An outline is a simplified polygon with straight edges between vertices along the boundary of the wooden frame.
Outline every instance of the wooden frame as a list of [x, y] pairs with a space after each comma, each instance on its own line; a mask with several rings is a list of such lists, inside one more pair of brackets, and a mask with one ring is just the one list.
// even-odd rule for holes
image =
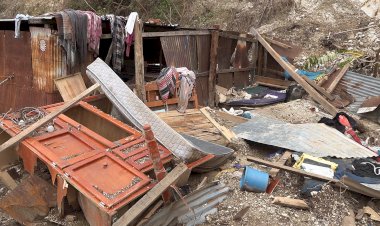
[[[150, 82], [145, 84], [145, 88], [147, 100], [146, 105], [151, 108], [154, 107], [158, 107], [167, 105], [171, 105], [178, 104], [179, 99], [177, 91], [179, 89], [180, 83], [178, 80], [176, 83], [176, 90], [174, 96], [166, 101], [166, 103], [161, 100], [156, 100], [156, 97], [159, 96], [158, 86], [157, 86], [156, 82]], [[198, 98], [197, 96], [195, 86], [193, 90], [192, 96], [189, 100], [189, 102], [193, 102], [194, 106], [194, 108], [198, 108]]]

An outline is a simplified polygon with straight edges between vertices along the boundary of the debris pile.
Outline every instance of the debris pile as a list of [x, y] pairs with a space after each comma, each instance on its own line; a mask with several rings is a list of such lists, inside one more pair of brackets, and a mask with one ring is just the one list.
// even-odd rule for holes
[[[0, 207], [4, 226], [13, 220], [22, 224], [53, 223], [64, 225], [74, 223], [93, 226], [158, 225], [182, 224], [187, 225], [324, 225], [375, 224], [379, 222], [380, 176], [379, 115], [380, 79], [349, 71], [350, 65], [362, 57], [359, 53], [351, 50], [330, 52], [322, 57], [306, 58], [302, 65], [299, 56], [301, 49], [281, 40], [264, 37], [253, 27], [248, 35], [218, 29], [185, 29], [153, 23], [143, 23], [135, 12], [128, 17], [109, 15], [101, 17], [89, 12], [85, 13], [92, 22], [86, 23], [84, 18], [75, 19], [82, 11], [63, 11], [49, 16], [0, 21], [6, 25], [1, 43], [11, 44], [20, 43], [29, 51], [32, 65], [24, 67], [33, 75], [28, 77], [4, 57], [0, 59], [6, 70], [0, 70], [7, 91], [12, 90], [12, 95], [19, 90], [44, 96], [59, 94], [60, 100], [45, 98], [46, 102], [37, 105], [34, 99], [23, 102], [3, 97], [5, 106], [17, 109], [6, 110], [0, 117], [0, 182]], [[69, 46], [86, 38], [97, 43]], [[33, 35], [32, 45], [27, 45], [22, 37]], [[59, 72], [54, 74], [40, 73], [40, 67]], [[87, 36], [78, 29], [79, 24], [91, 34]], [[54, 57], [56, 52], [65, 59], [56, 62]], [[21, 30], [14, 30], [13, 24], [20, 25]], [[80, 71], [85, 64], [87, 69], [85, 74]], [[75, 30], [77, 37], [67, 35]], [[17, 38], [8, 34], [19, 33]], [[0, 51], [2, 57], [6, 52]]]

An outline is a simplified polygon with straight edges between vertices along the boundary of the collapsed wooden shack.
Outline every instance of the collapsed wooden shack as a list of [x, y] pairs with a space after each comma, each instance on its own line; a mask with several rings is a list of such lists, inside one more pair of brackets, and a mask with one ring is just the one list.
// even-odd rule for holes
[[[198, 104], [204, 106], [214, 106], [214, 84], [227, 88], [236, 87], [242, 88], [248, 86], [256, 79], [260, 81], [275, 78], [281, 83], [283, 70], [275, 60], [268, 54], [266, 50], [252, 35], [242, 34], [235, 32], [212, 29], [203, 30], [177, 27], [168, 25], [160, 25], [149, 23], [144, 23], [142, 29], [142, 45], [138, 45], [139, 50], [135, 50], [134, 45], [130, 48], [132, 52], [141, 51], [141, 55], [130, 54], [130, 56], [124, 58], [124, 65], [119, 75], [137, 89], [147, 91], [143, 99], [147, 102], [155, 102], [150, 106], [158, 106], [157, 100], [151, 88], [145, 89], [139, 81], [149, 82], [156, 79], [161, 69], [168, 66], [181, 67], [186, 67], [196, 73], [196, 92]], [[95, 59], [94, 53], [89, 53], [86, 61], [73, 67], [69, 67], [67, 54], [62, 47], [59, 41], [56, 22], [54, 16], [36, 17], [21, 21], [20, 30], [20, 38], [14, 38], [15, 19], [0, 19], [0, 75], [1, 81], [0, 112], [5, 112], [11, 109], [17, 109], [28, 106], [41, 106], [58, 102], [62, 100], [55, 85], [54, 80], [77, 72], [81, 73], [87, 85], [89, 84], [84, 68]], [[106, 61], [112, 42], [112, 37], [109, 20], [102, 20], [102, 27], [103, 32], [100, 42], [99, 57]], [[272, 40], [273, 47], [282, 55], [289, 57], [290, 61], [300, 50], [299, 48], [282, 44]], [[143, 69], [134, 67], [137, 63], [143, 66]], [[169, 100], [168, 105], [177, 101]], [[137, 80], [133, 79], [137, 73]]]
[[[146, 165], [146, 149], [135, 147], [133, 142], [144, 142], [139, 132], [111, 117], [112, 104], [103, 100], [91, 100], [92, 106], [82, 102], [55, 120], [53, 133], [41, 131], [41, 136], [26, 139], [20, 144], [18, 153], [12, 148], [2, 152], [2, 168], [13, 164], [19, 155], [23, 160], [25, 169], [33, 175], [37, 161], [42, 162], [48, 167], [53, 183], [57, 183], [59, 197], [57, 201], [60, 208], [67, 191], [69, 198], [73, 198], [67, 188], [62, 190], [62, 184], [66, 181], [79, 192], [80, 204], [87, 218], [94, 225], [110, 225], [121, 208], [130, 205], [134, 199], [147, 191], [154, 185], [144, 173], [153, 170]], [[191, 107], [215, 105], [215, 84], [227, 88], [236, 87], [243, 88], [249, 86], [258, 76], [284, 81], [279, 65], [256, 38], [251, 35], [213, 29], [200, 30], [145, 23], [142, 28], [137, 21], [135, 31], [136, 40], [131, 50], [136, 53], [124, 58], [124, 65], [118, 76], [136, 90], [137, 95], [150, 107], [160, 107], [166, 104], [158, 98], [158, 91], [153, 82], [162, 68], [170, 66], [177, 67], [186, 67], [195, 72], [197, 79]], [[21, 21], [21, 39], [14, 39], [14, 20], [0, 20], [2, 27], [0, 39], [0, 59], [2, 84], [0, 100], [2, 112], [29, 106], [42, 107], [47, 112], [60, 105], [49, 105], [62, 101], [54, 81], [79, 71], [87, 85], [91, 83], [84, 72], [86, 66], [94, 60], [94, 54], [88, 54], [88, 59], [75, 67], [68, 66], [68, 56], [61, 46], [57, 33], [57, 25], [54, 17], [39, 17]], [[114, 189], [109, 189], [106, 183], [112, 183], [113, 178], [105, 176], [110, 182], [93, 181], [82, 183], [91, 172], [91, 167], [99, 167], [102, 163], [104, 172], [110, 166], [126, 172], [125, 183]], [[109, 21], [102, 20], [103, 34], [100, 42], [99, 57], [107, 61], [113, 47]], [[11, 121], [6, 121], [3, 126], [6, 131], [1, 138], [3, 143], [22, 130], [13, 126]], [[163, 155], [162, 159], [165, 164], [171, 162], [172, 157], [164, 147], [160, 147]], [[123, 198], [110, 202], [106, 194], [123, 194]], [[139, 178], [138, 188], [129, 189], [128, 185], [133, 178]], [[167, 101], [167, 105], [174, 105], [179, 101], [175, 96]], [[134, 147], [133, 156], [121, 153], [130, 147]], [[77, 175], [69, 179], [62, 180], [58, 175]], [[273, 40], [274, 48], [287, 48]], [[209, 129], [213, 127], [208, 120], [202, 119]], [[71, 145], [72, 150], [62, 145], [63, 140]], [[215, 141], [215, 137], [208, 135], [206, 141]], [[125, 161], [116, 160], [114, 155], [107, 152], [114, 153]], [[110, 170], [107, 175], [112, 175], [114, 170]], [[225, 144], [219, 137], [218, 142]], [[196, 162], [192, 167], [201, 164]], [[102, 110], [96, 110], [93, 105]], [[88, 150], [84, 152], [71, 151]]]

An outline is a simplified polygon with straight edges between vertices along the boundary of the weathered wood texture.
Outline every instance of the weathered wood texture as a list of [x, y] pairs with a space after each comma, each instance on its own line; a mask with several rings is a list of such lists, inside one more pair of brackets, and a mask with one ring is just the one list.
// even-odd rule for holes
[[309, 209], [309, 207], [305, 201], [298, 199], [294, 199], [286, 197], [275, 197], [273, 201], [272, 200], [272, 204], [275, 204], [288, 207], [303, 209]]
[[64, 101], [68, 101], [74, 98], [86, 89], [86, 87], [82, 76], [80, 72], [75, 74], [55, 79], [54, 81]]
[[334, 79], [330, 85], [326, 90], [328, 93], [332, 93], [340, 81], [348, 70], [350, 65], [351, 64], [346, 64], [340, 71], [336, 78]]
[[144, 102], [146, 102], [145, 84], [144, 75], [144, 62], [143, 49], [142, 30], [142, 26], [141, 22], [138, 17], [137, 17], [134, 28], [134, 39], [135, 39], [134, 43], [135, 63], [135, 81], [136, 93], [139, 98]]
[[216, 30], [211, 32], [211, 39], [210, 58], [209, 77], [209, 98], [208, 102], [209, 106], [214, 107], [215, 105], [215, 93], [216, 77], [217, 61], [218, 45], [219, 35], [219, 31]]
[[180, 133], [182, 133], [193, 136], [206, 141], [222, 145], [226, 145], [229, 143], [227, 139], [224, 138], [220, 132], [206, 116], [198, 109], [188, 109], [185, 114], [180, 113], [176, 111], [172, 111], [161, 113], [157, 113], [159, 117], [175, 130]]
[[296, 81], [308, 92], [310, 96], [320, 104], [321, 104], [326, 111], [332, 115], [336, 115], [337, 111], [337, 109], [322, 96], [311, 86], [299, 75], [295, 72], [289, 64], [283, 59], [281, 57], [265, 40], [255, 29], [251, 29], [252, 33], [255, 35], [258, 40], [270, 54], [281, 66], [283, 68], [290, 74], [292, 78]]
[[206, 107], [199, 110], [207, 117], [207, 118], [220, 132], [229, 142], [231, 142], [235, 139], [237, 139], [237, 137], [235, 133], [228, 129], [226, 127], [221, 125], [217, 122], [215, 120], [210, 114], [209, 112], [210, 108], [208, 107]]
[[164, 179], [157, 184], [147, 193], [136, 203], [113, 224], [113, 226], [125, 226], [129, 225], [141, 214], [156, 200], [160, 197], [162, 193], [166, 190], [173, 184], [175, 184], [178, 179], [187, 172], [189, 171], [188, 167], [183, 163], [181, 163], [175, 167]]

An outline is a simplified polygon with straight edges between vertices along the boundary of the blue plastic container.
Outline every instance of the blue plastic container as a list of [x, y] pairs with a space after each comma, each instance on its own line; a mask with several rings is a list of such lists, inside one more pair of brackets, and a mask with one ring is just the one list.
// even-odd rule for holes
[[258, 170], [254, 168], [247, 166], [246, 166], [243, 173], [242, 177], [240, 181], [240, 189], [252, 192], [265, 192], [269, 183], [269, 174], [266, 173]]

